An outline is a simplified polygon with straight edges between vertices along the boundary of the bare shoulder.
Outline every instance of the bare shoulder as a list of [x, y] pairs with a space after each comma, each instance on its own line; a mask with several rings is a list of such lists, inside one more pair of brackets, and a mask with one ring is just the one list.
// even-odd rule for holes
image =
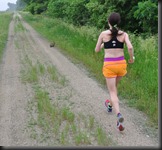
[[124, 37], [127, 38], [128, 38], [128, 33], [124, 32]]
[[127, 32], [125, 32], [121, 30], [119, 30], [118, 33], [119, 35], [123, 35]]
[[120, 35], [125, 39], [129, 38], [128, 33], [124, 31], [119, 30], [118, 34]]
[[106, 30], [102, 32], [104, 35], [110, 35], [111, 33], [111, 31], [110, 30]]

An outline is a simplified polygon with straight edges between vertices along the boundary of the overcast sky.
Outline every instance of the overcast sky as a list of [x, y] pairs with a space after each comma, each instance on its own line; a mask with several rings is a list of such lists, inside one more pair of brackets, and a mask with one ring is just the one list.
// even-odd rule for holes
[[7, 4], [8, 2], [16, 4], [16, 1], [18, 0], [0, 0], [0, 11], [6, 11], [4, 10], [8, 9], [8, 5]]

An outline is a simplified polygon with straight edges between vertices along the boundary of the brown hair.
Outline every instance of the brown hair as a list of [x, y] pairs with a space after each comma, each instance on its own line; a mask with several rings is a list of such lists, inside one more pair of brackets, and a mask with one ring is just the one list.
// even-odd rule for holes
[[116, 37], [118, 33], [118, 27], [121, 21], [120, 14], [115, 12], [111, 13], [112, 14], [108, 17], [108, 21], [112, 27], [112, 29], [110, 30], [112, 33], [112, 37]]

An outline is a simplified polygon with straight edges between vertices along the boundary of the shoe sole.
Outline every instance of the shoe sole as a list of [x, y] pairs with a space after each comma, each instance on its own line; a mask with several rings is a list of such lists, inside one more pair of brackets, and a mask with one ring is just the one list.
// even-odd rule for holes
[[118, 120], [117, 123], [117, 127], [119, 131], [123, 131], [125, 128], [122, 124], [122, 122], [121, 124]]
[[[108, 103], [111, 101], [107, 99], [105, 102], [106, 109], [107, 107], [108, 109]], [[107, 112], [112, 112], [112, 110], [108, 110], [107, 108]]]
[[107, 110], [107, 112], [112, 112], [112, 110]]
[[124, 121], [124, 118], [122, 117], [120, 117], [118, 121], [121, 123], [125, 122]]
[[106, 100], [105, 102], [105, 106], [108, 107], [108, 102], [109, 104], [110, 100]]
[[121, 125], [118, 127], [119, 131], [123, 131], [125, 128]]

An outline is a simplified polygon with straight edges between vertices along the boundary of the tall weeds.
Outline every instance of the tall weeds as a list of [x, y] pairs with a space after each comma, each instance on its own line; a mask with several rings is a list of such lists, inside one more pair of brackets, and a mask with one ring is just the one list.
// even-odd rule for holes
[[1, 14], [0, 12], [0, 60], [1, 60], [3, 53], [4, 49], [6, 45], [8, 34], [8, 30], [10, 22], [12, 17], [12, 13], [6, 13], [2, 12]]

